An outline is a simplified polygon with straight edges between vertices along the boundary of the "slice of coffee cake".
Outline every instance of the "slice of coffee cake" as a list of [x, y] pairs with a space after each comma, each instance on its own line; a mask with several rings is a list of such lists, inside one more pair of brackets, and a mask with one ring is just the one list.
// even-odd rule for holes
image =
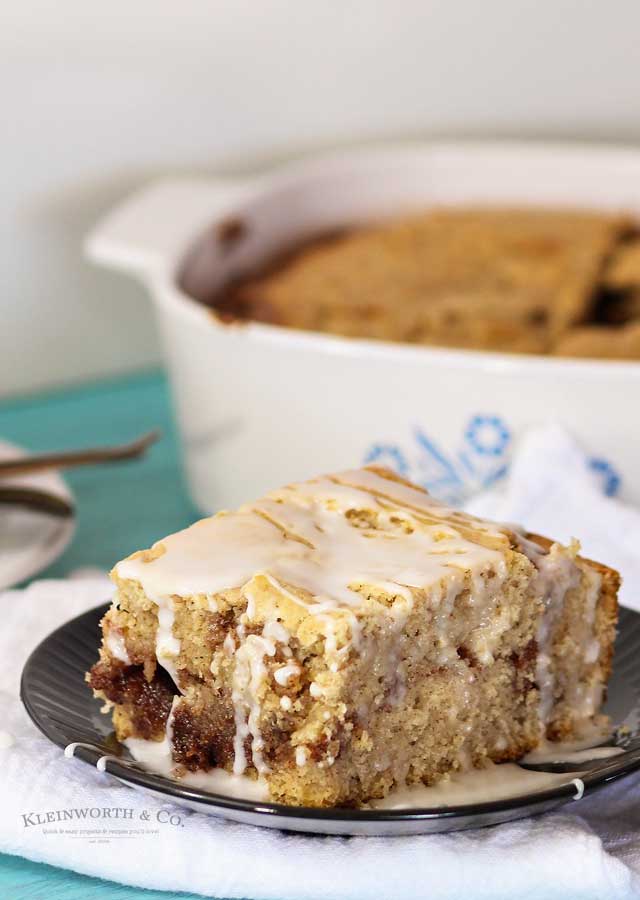
[[447, 773], [491, 761], [516, 759], [545, 738], [564, 738], [598, 713], [610, 667], [616, 619], [617, 573], [577, 556], [577, 545], [565, 547], [454, 511], [384, 468], [364, 468], [288, 486], [234, 512], [222, 512], [129, 557], [114, 568], [117, 596], [104, 618], [101, 657], [87, 677], [97, 696], [110, 702], [117, 736], [168, 742], [176, 775], [215, 768], [261, 781], [274, 801], [315, 806], [350, 805], [385, 796], [395, 785], [434, 782]]

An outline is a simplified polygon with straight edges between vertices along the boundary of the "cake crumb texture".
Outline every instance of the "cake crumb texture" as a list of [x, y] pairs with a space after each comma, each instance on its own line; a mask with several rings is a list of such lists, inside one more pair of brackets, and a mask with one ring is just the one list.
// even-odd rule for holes
[[618, 573], [579, 556], [577, 545], [565, 546], [453, 510], [385, 468], [366, 467], [283, 487], [242, 508], [203, 520], [118, 564], [112, 574], [118, 593], [103, 620], [100, 658], [87, 677], [96, 695], [110, 703], [117, 737], [169, 741], [176, 774], [217, 769], [266, 782], [272, 800], [307, 806], [352, 806], [386, 796], [395, 786], [435, 782], [455, 771], [521, 757], [544, 738], [563, 739], [599, 714], [610, 669], [617, 610]]
[[537, 208], [479, 208], [447, 207], [393, 221], [321, 236], [289, 249], [256, 270], [245, 272], [211, 297], [201, 297], [222, 321], [249, 319], [282, 326], [349, 337], [499, 351], [628, 359], [640, 359], [640, 242], [637, 225], [628, 216], [595, 211]]

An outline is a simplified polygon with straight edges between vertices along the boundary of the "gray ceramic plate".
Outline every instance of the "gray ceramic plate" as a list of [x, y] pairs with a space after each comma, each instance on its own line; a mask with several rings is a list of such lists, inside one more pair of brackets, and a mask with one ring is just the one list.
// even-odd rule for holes
[[[547, 811], [576, 798], [576, 787], [569, 772], [566, 781], [548, 790], [489, 802], [437, 808], [380, 810], [318, 809], [236, 799], [209, 793], [147, 771], [132, 760], [127, 750], [116, 742], [111, 729], [110, 718], [100, 713], [100, 703], [93, 698], [84, 680], [84, 674], [96, 659], [99, 642], [99, 621], [106, 610], [106, 605], [79, 616], [54, 632], [37, 647], [27, 662], [22, 675], [21, 694], [26, 710], [38, 728], [61, 749], [76, 742], [75, 755], [88, 764], [96, 765], [130, 786], [202, 812], [249, 824], [302, 832], [350, 835], [401, 835], [459, 830], [497, 824]], [[622, 608], [606, 711], [616, 726], [626, 725], [634, 736], [640, 724], [640, 614]], [[640, 768], [640, 752], [636, 749], [607, 760], [595, 771], [581, 776], [585, 795]]]

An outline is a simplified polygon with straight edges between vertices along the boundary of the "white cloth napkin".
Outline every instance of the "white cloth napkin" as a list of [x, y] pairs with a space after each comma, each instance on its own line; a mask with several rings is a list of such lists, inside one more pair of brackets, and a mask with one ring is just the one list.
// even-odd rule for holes
[[[640, 897], [640, 774], [556, 812], [506, 825], [455, 834], [393, 838], [338, 838], [296, 835], [237, 825], [167, 805], [124, 786], [78, 760], [69, 760], [34, 729], [18, 700], [19, 673], [30, 650], [59, 623], [107, 599], [111, 591], [106, 578], [86, 577], [64, 581], [39, 581], [23, 591], [8, 591], [0, 596], [0, 749], [0, 851], [141, 887], [201, 893], [209, 897], [287, 900], [387, 900], [456, 898], [503, 898], [600, 900]], [[478, 498], [470, 505], [474, 511], [507, 521], [522, 521], [531, 529], [565, 540], [575, 534], [583, 537], [585, 552], [619, 567], [626, 579], [624, 601], [632, 606], [640, 583], [640, 560], [635, 554], [640, 544], [640, 513], [602, 495], [598, 477], [589, 470], [582, 452], [562, 430], [551, 427], [532, 432], [520, 446], [508, 485], [500, 494]], [[56, 821], [55, 810], [120, 808], [120, 819]], [[107, 841], [104, 834], [90, 838], [88, 830], [122, 830]], [[143, 832], [125, 837], [124, 828]], [[59, 832], [78, 828], [77, 835]]]

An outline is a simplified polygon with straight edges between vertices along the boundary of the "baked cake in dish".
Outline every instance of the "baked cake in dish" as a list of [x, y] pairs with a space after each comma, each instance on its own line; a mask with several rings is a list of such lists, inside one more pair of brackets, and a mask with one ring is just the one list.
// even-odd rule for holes
[[511, 209], [450, 207], [431, 211], [391, 222], [323, 236], [291, 249], [254, 272], [247, 272], [214, 296], [205, 299], [222, 319], [248, 319], [294, 328], [354, 337], [484, 350], [640, 359], [640, 242], [637, 225], [627, 216], [592, 211], [536, 208]]
[[366, 467], [287, 486], [233, 512], [221, 512], [122, 560], [112, 572], [118, 592], [103, 620], [100, 658], [87, 677], [95, 693], [111, 709], [117, 737], [169, 743], [175, 775], [218, 769], [263, 783], [272, 801], [309, 806], [355, 805], [386, 796], [394, 786], [434, 782], [455, 771], [518, 758], [547, 738], [570, 738], [581, 724], [598, 716], [610, 669], [617, 612], [618, 575], [612, 569], [579, 557], [577, 543], [567, 547], [453, 510], [384, 468]]

